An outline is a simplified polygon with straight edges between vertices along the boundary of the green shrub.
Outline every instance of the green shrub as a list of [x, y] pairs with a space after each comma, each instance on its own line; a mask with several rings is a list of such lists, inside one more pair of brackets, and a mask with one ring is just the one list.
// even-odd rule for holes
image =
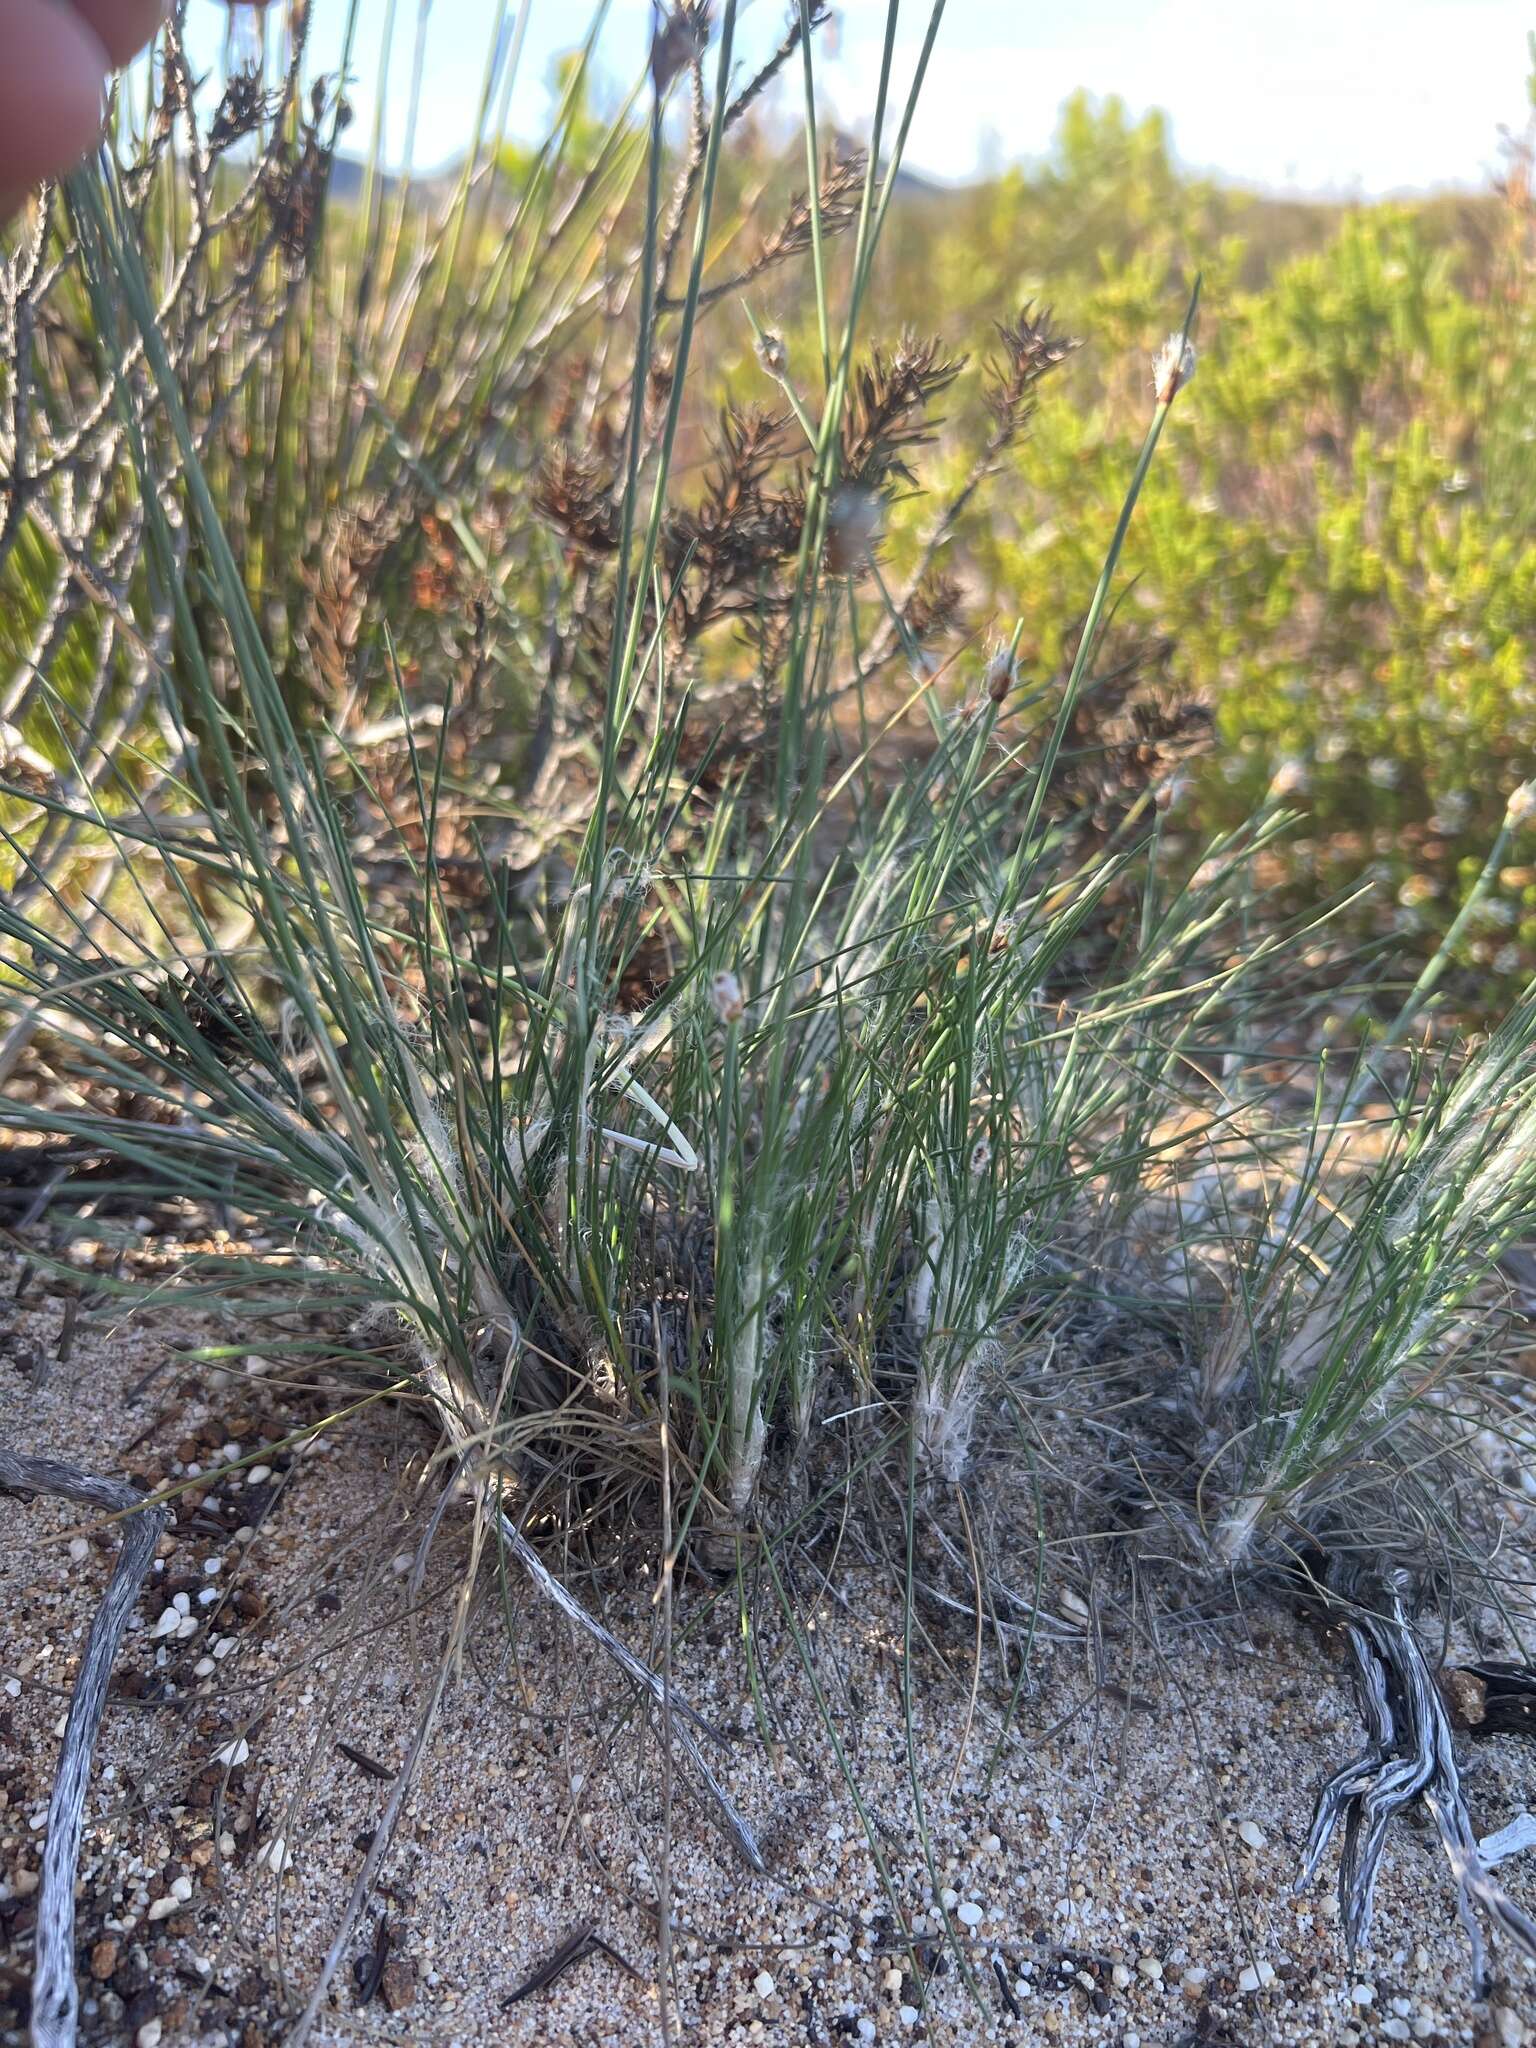
[[[1459, 243], [1447, 241], [1440, 216], [1386, 204], [1343, 212], [1322, 246], [1289, 255], [1256, 284], [1243, 282], [1250, 251], [1230, 238], [1208, 255], [1200, 378], [1170, 432], [1170, 462], [1151, 478], [1126, 563], [1136, 582], [1117, 615], [1120, 647], [1156, 651], [1159, 688], [1213, 705], [1218, 743], [1204, 779], [1208, 819], [1227, 822], [1248, 811], [1283, 765], [1291, 791], [1308, 790], [1314, 828], [1297, 850], [1298, 871], [1330, 887], [1372, 865], [1392, 887], [1399, 930], [1427, 936], [1446, 925], [1500, 822], [1507, 793], [1536, 766], [1536, 529], [1531, 523], [1530, 300], [1531, 215], [1524, 184], [1513, 179], [1504, 212], [1469, 213]], [[1134, 444], [1145, 353], [1167, 324], [1164, 310], [1186, 254], [1222, 227], [1231, 209], [1170, 179], [1146, 136], [1117, 155], [1126, 180], [1152, 199], [1155, 232], [1113, 281], [1053, 276], [1050, 287], [1084, 345], [1058, 395], [1011, 458], [1008, 486], [961, 530], [980, 608], [1015, 610], [1026, 620], [1025, 658], [1048, 675], [1061, 669], [1097, 569], [1082, 540], [1111, 509]], [[1536, 940], [1536, 874], [1506, 868], [1469, 940], [1471, 958], [1511, 974]], [[1062, 150], [1094, 213], [1093, 152], [1075, 141], [1073, 117]]]
[[[1211, 707], [1217, 743], [1201, 780], [1206, 824], [1229, 824], [1249, 812], [1279, 770], [1314, 820], [1290, 859], [1296, 879], [1329, 893], [1365, 873], [1383, 883], [1364, 915], [1426, 949], [1446, 927], [1500, 824], [1507, 794], [1536, 764], [1536, 458], [1533, 454], [1532, 210], [1524, 156], [1517, 151], [1501, 198], [1345, 207], [1264, 201], [1177, 172], [1163, 121], [1078, 97], [1068, 107], [1050, 160], [962, 193], [912, 192], [894, 213], [878, 274], [883, 306], [970, 357], [918, 497], [894, 509], [886, 548], [896, 583], [919, 563], [945, 498], [961, 493], [986, 432], [980, 365], [996, 353], [997, 308], [1045, 300], [1083, 345], [989, 490], [968, 503], [935, 559], [962, 578], [968, 628], [1020, 615], [1025, 670], [1047, 681], [1064, 673], [1099, 566], [1091, 538], [1112, 517], [1144, 416], [1148, 361], [1196, 267], [1206, 279], [1199, 379], [1169, 433], [1168, 463], [1151, 477], [1126, 555], [1130, 577], [1102, 669], [1138, 662], [1147, 694]], [[1507, 977], [1536, 940], [1536, 868], [1507, 866], [1467, 932], [1464, 957]], [[753, 303], [780, 327], [792, 368], [815, 357], [811, 311], [787, 283]], [[725, 354], [716, 367], [740, 389], [754, 366]], [[1082, 737], [1095, 744], [1090, 691]]]

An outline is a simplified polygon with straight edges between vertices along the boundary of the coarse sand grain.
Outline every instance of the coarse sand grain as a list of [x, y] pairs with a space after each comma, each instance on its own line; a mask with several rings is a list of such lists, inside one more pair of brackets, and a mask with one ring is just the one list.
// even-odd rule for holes
[[[312, 2038], [316, 2043], [524, 2044], [1101, 2043], [1121, 2048], [1418, 2042], [1509, 2048], [1531, 2041], [1536, 1971], [1502, 1947], [1493, 1996], [1475, 2003], [1444, 1856], [1427, 1825], [1399, 1828], [1385, 1857], [1371, 1954], [1346, 1956], [1332, 1891], [1292, 1892], [1316, 1788], [1362, 1741], [1344, 1670], [1315, 1630], [1276, 1603], [1216, 1621], [1038, 1643], [1016, 1699], [988, 1640], [974, 1688], [974, 1624], [942, 1607], [921, 1613], [906, 1687], [903, 1612], [893, 1573], [822, 1557], [786, 1565], [793, 1630], [763, 1573], [745, 1639], [735, 1586], [685, 1578], [677, 1587], [671, 1682], [725, 1739], [705, 1747], [765, 1845], [767, 1875], [743, 1868], [632, 1687], [525, 1586], [483, 1561], [439, 1715], [395, 1839]], [[82, 2042], [257, 2047], [281, 2040], [305, 2001], [439, 1671], [471, 1554], [471, 1517], [450, 1505], [418, 1570], [435, 1493], [419, 1484], [432, 1441], [407, 1405], [382, 1401], [346, 1415], [347, 1393], [236, 1359], [227, 1373], [189, 1367], [176, 1348], [207, 1334], [175, 1309], [79, 1315], [65, 1364], [55, 1363], [63, 1306], [36, 1283], [0, 1324], [6, 1440], [16, 1447], [179, 1488], [178, 1516], [119, 1660], [88, 1801], [78, 1909]], [[5, 1631], [0, 1651], [0, 2042], [22, 2042], [32, 1917], [58, 1725], [116, 1538], [59, 1502], [0, 1500]], [[661, 1657], [654, 1549], [614, 1554], [601, 1569], [552, 1545], [549, 1563], [642, 1655]], [[1477, 1827], [1487, 1833], [1534, 1800], [1529, 1749], [1502, 1737], [1468, 1748], [1465, 1784]], [[1536, 1905], [1536, 1857], [1500, 1872], [1525, 1905]], [[544, 1988], [512, 1997], [567, 1945], [578, 1953]], [[662, 1894], [673, 1926], [664, 1980], [658, 1933]]]

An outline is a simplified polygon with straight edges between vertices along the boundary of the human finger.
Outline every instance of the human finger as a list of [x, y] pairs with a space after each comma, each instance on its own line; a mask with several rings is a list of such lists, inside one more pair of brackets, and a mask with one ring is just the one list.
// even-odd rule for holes
[[114, 68], [127, 64], [151, 39], [167, 12], [162, 0], [70, 0], [70, 5], [96, 35]]
[[71, 8], [58, 5], [55, 0], [0, 0], [0, 48], [6, 55], [0, 66], [0, 194], [18, 194], [70, 167], [89, 148], [99, 132], [102, 118], [102, 89], [109, 67], [106, 49], [91, 27]]

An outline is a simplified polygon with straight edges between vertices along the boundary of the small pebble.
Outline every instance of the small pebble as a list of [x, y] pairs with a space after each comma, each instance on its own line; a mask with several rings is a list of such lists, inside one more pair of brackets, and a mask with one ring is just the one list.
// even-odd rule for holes
[[766, 2000], [774, 1994], [776, 1987], [774, 1978], [768, 1971], [764, 1970], [758, 1973], [754, 1980], [754, 1989], [759, 1999]]
[[1267, 1839], [1263, 1831], [1254, 1821], [1245, 1819], [1238, 1825], [1237, 1832], [1241, 1841], [1251, 1849], [1258, 1850], [1266, 1846]]
[[1159, 1959], [1150, 1955], [1143, 1955], [1138, 1958], [1137, 1969], [1141, 1976], [1153, 1982], [1161, 1981], [1163, 1973], [1163, 1965]]
[[1118, 1989], [1124, 1989], [1130, 1986], [1133, 1980], [1131, 1971], [1127, 1966], [1118, 1963], [1112, 1966], [1111, 1976], [1113, 1985]]
[[184, 1616], [173, 1606], [164, 1609], [159, 1616], [150, 1632], [151, 1638], [156, 1639], [175, 1634]]
[[905, 2027], [910, 2029], [916, 2025], [920, 2016], [919, 2009], [909, 2004], [902, 2004], [898, 2010], [898, 2017], [901, 2024]]
[[1272, 1985], [1275, 1980], [1275, 1969], [1266, 1961], [1262, 1961], [1255, 1965], [1246, 1966], [1240, 1974], [1238, 1981], [1239, 1989], [1245, 1992], [1253, 1992]]
[[246, 1475], [246, 1484], [257, 1487], [271, 1477], [272, 1469], [268, 1464], [257, 1464], [249, 1469]]
[[210, 1575], [217, 1574], [222, 1568], [223, 1562], [222, 1558], [216, 1556], [205, 1559], [202, 1568], [205, 1574]]
[[160, 2017], [153, 2017], [140, 2026], [135, 2037], [136, 2048], [158, 2048], [162, 2038], [163, 2026]]
[[248, 1760], [250, 1752], [247, 1740], [238, 1737], [214, 1752], [214, 1760], [228, 1767], [236, 1767], [243, 1764]]
[[980, 1905], [972, 1901], [965, 1901], [958, 1906], [957, 1917], [967, 1927], [973, 1929], [980, 1925], [984, 1916], [983, 1909]]
[[392, 1559], [391, 1568], [393, 1572], [397, 1577], [406, 1575], [412, 1569], [413, 1557], [409, 1552], [400, 1552]]
[[1351, 1988], [1350, 1999], [1357, 2006], [1365, 2007], [1373, 2003], [1376, 1995], [1376, 1988], [1374, 1984], [1366, 1982], [1358, 1982]]
[[90, 1547], [88, 1540], [82, 1537], [77, 1537], [71, 1540], [69, 1547], [69, 1554], [72, 1561], [76, 1563], [83, 1562], [89, 1557]]

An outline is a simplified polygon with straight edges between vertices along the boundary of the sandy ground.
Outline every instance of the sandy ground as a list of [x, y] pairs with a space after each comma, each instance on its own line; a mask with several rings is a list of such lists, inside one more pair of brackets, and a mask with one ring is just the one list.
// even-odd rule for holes
[[[1407, 2041], [1509, 2048], [1535, 2040], [1536, 1973], [1503, 1949], [1493, 1998], [1475, 2004], [1443, 1857], [1426, 1827], [1403, 1827], [1386, 1857], [1372, 1954], [1346, 1957], [1330, 1890], [1291, 1894], [1315, 1788], [1359, 1741], [1344, 1673], [1314, 1633], [1278, 1607], [1173, 1639], [1108, 1642], [1099, 1685], [1084, 1641], [1038, 1647], [1014, 1716], [989, 1648], [973, 1698], [972, 1624], [934, 1609], [913, 1655], [912, 1759], [903, 1707], [901, 1614], [883, 1574], [839, 1564], [824, 1585], [809, 1560], [791, 1590], [805, 1655], [761, 1588], [748, 1664], [733, 1590], [680, 1589], [674, 1684], [727, 1738], [714, 1757], [768, 1852], [766, 1877], [739, 1863], [628, 1685], [542, 1601], [488, 1572], [395, 1844], [312, 2039], [328, 2043], [516, 2044], [1093, 2042], [1120, 2048]], [[59, 1364], [62, 1305], [34, 1282], [17, 1307], [14, 1272], [0, 1279], [0, 1424], [12, 1445], [158, 1481], [193, 1481], [121, 1657], [90, 1798], [78, 1909], [85, 2042], [257, 2047], [280, 2038], [309, 1991], [434, 1681], [470, 1546], [466, 1516], [444, 1515], [419, 1588], [411, 1569], [428, 1517], [410, 1483], [430, 1442], [408, 1412], [382, 1404], [332, 1423], [301, 1452], [281, 1446], [325, 1418], [326, 1397], [241, 1369], [215, 1387], [170, 1347], [208, 1334], [171, 1316], [82, 1316]], [[0, 1501], [0, 2042], [23, 2041], [33, 1897], [62, 1703], [115, 1543], [57, 1503]], [[1501, 1737], [1468, 1750], [1468, 1794], [1481, 1832], [1536, 1801], [1532, 1751]], [[656, 1615], [644, 1557], [574, 1585], [637, 1650], [654, 1655]], [[531, 1974], [585, 1927], [604, 1941], [545, 1989], [508, 2003]], [[1536, 1906], [1536, 1857], [1502, 1872], [1527, 1907]], [[658, 1955], [658, 1887], [671, 1896], [672, 1954]], [[944, 1952], [939, 1895], [959, 1941]], [[155, 1624], [183, 1604], [191, 1627]]]

